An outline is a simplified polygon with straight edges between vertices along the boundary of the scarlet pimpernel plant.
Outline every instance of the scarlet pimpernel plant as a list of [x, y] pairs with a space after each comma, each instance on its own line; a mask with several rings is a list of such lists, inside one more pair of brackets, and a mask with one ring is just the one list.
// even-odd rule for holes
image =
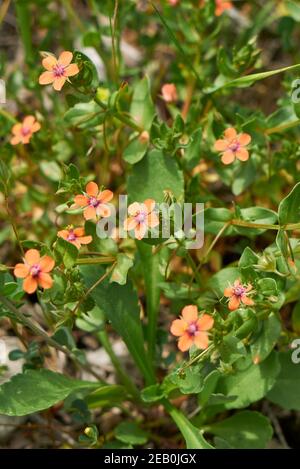
[[299, 55], [300, 15], [297, 1], [146, 0], [52, 1], [4, 2], [0, 9], [0, 76], [6, 88], [5, 103], [0, 94], [0, 428], [5, 415], [6, 447], [21, 447], [126, 449], [131, 448], [178, 449], [298, 447], [300, 437], [294, 435], [300, 412], [300, 248]]

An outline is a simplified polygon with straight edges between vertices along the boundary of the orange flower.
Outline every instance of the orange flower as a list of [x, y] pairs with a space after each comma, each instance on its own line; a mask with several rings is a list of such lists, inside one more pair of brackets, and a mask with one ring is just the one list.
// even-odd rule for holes
[[58, 61], [54, 56], [49, 54], [41, 61], [46, 71], [41, 74], [39, 78], [39, 84], [46, 85], [52, 83], [55, 90], [60, 91], [68, 78], [75, 75], [79, 73], [79, 69], [77, 63], [71, 63], [73, 56], [72, 52], [64, 51], [59, 56]]
[[128, 231], [134, 230], [135, 236], [136, 239], [140, 240], [145, 237], [148, 228], [153, 228], [159, 225], [159, 219], [157, 215], [154, 211], [156, 202], [152, 199], [147, 199], [142, 204], [135, 202], [128, 207], [128, 212], [130, 216], [125, 220], [124, 225], [124, 229]]
[[178, 98], [177, 93], [176, 87], [174, 84], [170, 83], [171, 84], [164, 84], [161, 89], [162, 97], [165, 102], [169, 103], [177, 101]]
[[62, 230], [57, 233], [58, 237], [60, 237], [73, 244], [79, 249], [80, 249], [81, 245], [86, 245], [92, 242], [92, 236], [88, 235], [89, 236], [85, 236], [85, 232], [84, 228], [77, 228], [73, 229], [73, 227], [69, 227], [69, 229]]
[[233, 5], [231, 1], [219, 0], [215, 0], [216, 6], [215, 11], [215, 15], [218, 16], [222, 15], [222, 13], [226, 10], [233, 8]]
[[86, 187], [86, 191], [85, 195], [76, 195], [74, 199], [75, 204], [80, 207], [84, 208], [83, 214], [85, 219], [88, 220], [95, 218], [98, 216], [109, 217], [111, 213], [111, 211], [107, 204], [113, 197], [113, 193], [109, 190], [99, 191], [98, 185], [94, 182], [89, 182]]
[[241, 303], [245, 305], [250, 306], [254, 305], [254, 301], [247, 296], [250, 294], [255, 292], [249, 292], [253, 289], [251, 284], [246, 285], [242, 285], [239, 279], [234, 282], [233, 286], [228, 287], [224, 291], [224, 296], [229, 298], [228, 306], [230, 311], [234, 311], [234, 310], [238, 309]]
[[179, 2], [181, 0], [168, 0], [168, 3], [172, 6], [176, 6]]
[[38, 287], [48, 289], [52, 287], [53, 281], [49, 273], [54, 267], [55, 261], [51, 257], [46, 255], [41, 258], [39, 251], [35, 249], [29, 249], [25, 254], [24, 259], [24, 263], [18, 263], [14, 268], [14, 275], [18, 278], [24, 278], [23, 287], [24, 291], [30, 294], [35, 292]]
[[246, 133], [237, 134], [236, 130], [233, 128], [227, 128], [224, 133], [224, 139], [220, 139], [215, 142], [214, 147], [215, 150], [223, 153], [221, 158], [223, 163], [227, 165], [232, 163], [236, 158], [241, 161], [247, 161], [249, 157], [249, 153], [245, 147], [251, 142], [251, 136]]
[[42, 126], [36, 120], [34, 116], [30, 115], [25, 117], [22, 123], [15, 124], [12, 128], [12, 133], [13, 135], [10, 141], [11, 145], [16, 145], [20, 143], [24, 144], [28, 144], [33, 134], [39, 130]]
[[177, 319], [173, 321], [170, 330], [173, 335], [179, 337], [178, 346], [179, 350], [183, 352], [187, 351], [193, 345], [200, 349], [207, 349], [209, 341], [207, 331], [213, 327], [214, 319], [209, 315], [204, 313], [199, 317], [198, 307], [194, 305], [190, 305], [183, 308], [181, 319]]

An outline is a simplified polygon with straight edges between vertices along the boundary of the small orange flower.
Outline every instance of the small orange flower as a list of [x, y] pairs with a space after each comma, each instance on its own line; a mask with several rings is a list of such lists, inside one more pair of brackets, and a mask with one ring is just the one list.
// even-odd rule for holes
[[217, 16], [221, 16], [225, 10], [227, 10], [233, 8], [233, 5], [231, 1], [221, 0], [215, 0], [216, 6], [215, 11], [215, 15]]
[[164, 84], [161, 89], [162, 97], [165, 102], [169, 103], [177, 101], [178, 98], [177, 93], [176, 87], [174, 84], [170, 83], [168, 84]]
[[132, 204], [128, 207], [128, 212], [130, 216], [125, 220], [124, 225], [124, 229], [128, 231], [134, 230], [135, 236], [136, 239], [140, 240], [145, 237], [148, 228], [153, 228], [159, 225], [159, 219], [157, 215], [154, 211], [156, 202], [152, 199], [147, 199], [141, 204], [136, 202]]
[[86, 191], [85, 195], [76, 195], [74, 199], [75, 205], [84, 208], [83, 214], [85, 219], [88, 220], [95, 218], [98, 216], [109, 217], [111, 213], [110, 207], [106, 204], [113, 198], [113, 192], [109, 190], [99, 191], [98, 185], [94, 182], [89, 182], [86, 187]]
[[251, 142], [251, 136], [246, 133], [237, 134], [236, 130], [233, 128], [227, 128], [224, 133], [224, 139], [220, 139], [215, 142], [214, 146], [214, 150], [218, 151], [223, 153], [221, 158], [223, 163], [227, 165], [232, 163], [236, 158], [241, 161], [247, 161], [249, 157], [249, 153], [245, 147]]
[[179, 337], [178, 346], [179, 350], [183, 352], [188, 351], [193, 344], [200, 349], [206, 349], [208, 346], [209, 340], [207, 331], [213, 327], [214, 319], [209, 315], [204, 313], [199, 317], [198, 307], [194, 305], [190, 305], [183, 308], [181, 315], [181, 319], [177, 319], [173, 321], [170, 330], [173, 335]]
[[251, 284], [246, 285], [242, 285], [239, 279], [234, 282], [233, 286], [228, 287], [224, 291], [224, 296], [229, 298], [228, 307], [230, 311], [234, 311], [234, 310], [238, 309], [241, 303], [245, 305], [250, 306], [254, 305], [254, 302], [248, 295], [255, 292], [251, 292], [252, 288]]
[[175, 6], [180, 3], [178, 2], [181, 0], [168, 0], [168, 2], [171, 6]]
[[81, 245], [86, 245], [92, 242], [92, 236], [88, 235], [86, 237], [84, 228], [77, 228], [73, 229], [73, 227], [70, 227], [67, 229], [62, 230], [57, 233], [58, 237], [60, 237], [73, 244], [79, 249], [81, 248]]
[[47, 70], [41, 74], [39, 78], [39, 84], [43, 85], [52, 84], [55, 90], [60, 91], [68, 78], [69, 77], [74, 76], [79, 73], [79, 69], [77, 63], [71, 63], [73, 56], [72, 52], [66, 51], [63, 51], [57, 60], [55, 56], [49, 54], [42, 61], [43, 67]]
[[24, 144], [28, 144], [33, 134], [39, 130], [40, 130], [41, 126], [36, 120], [34, 116], [30, 115], [25, 117], [22, 123], [15, 124], [12, 128], [12, 133], [13, 135], [10, 141], [11, 145], [16, 145], [20, 143]]
[[47, 289], [51, 288], [53, 284], [53, 280], [49, 274], [50, 271], [54, 268], [55, 262], [51, 257], [46, 255], [41, 258], [39, 251], [35, 249], [29, 249], [25, 254], [24, 259], [24, 263], [18, 263], [14, 268], [14, 275], [18, 278], [24, 278], [23, 287], [24, 291], [30, 294], [35, 292], [38, 287], [42, 288]]

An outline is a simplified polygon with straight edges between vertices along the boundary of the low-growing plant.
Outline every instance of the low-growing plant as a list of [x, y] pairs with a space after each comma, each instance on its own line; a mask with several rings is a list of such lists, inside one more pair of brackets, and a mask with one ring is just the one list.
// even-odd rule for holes
[[[4, 1], [0, 7], [0, 25], [15, 46], [1, 49], [0, 68], [6, 87], [6, 102], [0, 106], [1, 153], [0, 158], [1, 218], [0, 313], [3, 332], [18, 337], [19, 348], [10, 352], [9, 360], [22, 360], [23, 371], [0, 385], [0, 414], [30, 417], [39, 411], [46, 425], [59, 429], [58, 447], [124, 448], [140, 447], [173, 448], [265, 448], [274, 436], [282, 447], [288, 445], [276, 414], [280, 409], [300, 411], [300, 370], [296, 340], [300, 330], [300, 258], [299, 105], [297, 96], [300, 61], [298, 49], [300, 8], [296, 1], [153, 0], [31, 1]], [[64, 438], [62, 421], [67, 413], [71, 437]], [[16, 19], [18, 33], [10, 32], [7, 14]], [[93, 348], [101, 352], [92, 360]], [[7, 368], [0, 369], [4, 379]]]

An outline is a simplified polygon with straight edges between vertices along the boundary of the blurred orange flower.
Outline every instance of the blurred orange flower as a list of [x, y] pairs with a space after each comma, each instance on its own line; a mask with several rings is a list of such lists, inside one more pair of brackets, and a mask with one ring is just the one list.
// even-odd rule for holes
[[152, 199], [147, 199], [142, 204], [135, 202], [128, 207], [128, 212], [130, 216], [125, 220], [124, 225], [124, 229], [128, 231], [134, 230], [135, 236], [136, 239], [140, 240], [145, 237], [148, 228], [153, 228], [159, 225], [159, 219], [157, 215], [154, 211], [156, 202]]
[[224, 296], [229, 298], [228, 307], [230, 311], [234, 311], [234, 310], [238, 309], [241, 303], [245, 305], [250, 306], [254, 305], [254, 301], [248, 296], [250, 292], [253, 293], [251, 284], [245, 285], [241, 284], [239, 279], [234, 282], [233, 286], [229, 287], [224, 290]]
[[12, 128], [12, 133], [13, 135], [10, 141], [11, 145], [16, 145], [20, 143], [24, 144], [28, 144], [33, 134], [38, 131], [41, 127], [40, 123], [36, 121], [35, 116], [29, 115], [24, 118], [22, 123], [15, 124]]
[[172, 83], [168, 83], [170, 84], [164, 84], [161, 89], [162, 97], [165, 102], [169, 103], [177, 101], [178, 98], [177, 93], [176, 86]]
[[206, 349], [208, 346], [209, 340], [207, 331], [213, 327], [214, 319], [209, 315], [205, 313], [199, 317], [198, 307], [194, 305], [190, 305], [183, 308], [181, 315], [181, 319], [177, 319], [172, 322], [170, 332], [175, 336], [179, 337], [178, 346], [179, 350], [183, 352], [188, 351], [193, 344], [200, 349]]
[[71, 63], [73, 56], [72, 52], [65, 51], [60, 54], [58, 59], [54, 58], [56, 57], [50, 54], [41, 61], [46, 71], [41, 74], [39, 78], [39, 84], [43, 85], [52, 84], [55, 90], [60, 91], [68, 78], [69, 77], [74, 76], [79, 73], [79, 69], [77, 63]]
[[237, 134], [236, 130], [233, 128], [227, 128], [224, 133], [224, 139], [220, 139], [215, 142], [214, 146], [214, 150], [218, 151], [223, 153], [221, 159], [223, 163], [227, 165], [232, 163], [236, 158], [241, 161], [247, 161], [249, 157], [248, 151], [245, 147], [251, 142], [251, 136], [246, 133]]
[[46, 255], [41, 258], [39, 251], [35, 249], [29, 249], [25, 254], [24, 259], [24, 263], [18, 263], [14, 268], [14, 275], [18, 278], [24, 278], [23, 287], [24, 291], [30, 294], [35, 292], [38, 287], [42, 288], [47, 289], [51, 288], [53, 284], [53, 280], [49, 274], [50, 271], [54, 268], [55, 262], [51, 257]]
[[65, 229], [60, 231], [59, 230], [57, 234], [59, 238], [60, 237], [73, 244], [79, 249], [81, 248], [81, 245], [86, 245], [92, 242], [92, 236], [88, 235], [86, 237], [84, 228], [78, 227], [80, 228], [76, 228], [70, 227], [69, 229]]
[[233, 5], [231, 1], [221, 0], [215, 0], [216, 6], [215, 11], [215, 15], [218, 16], [222, 15], [222, 13], [226, 10], [233, 8]]
[[109, 217], [111, 213], [111, 211], [107, 203], [110, 202], [113, 197], [113, 192], [109, 190], [99, 191], [98, 185], [94, 182], [89, 182], [86, 187], [86, 191], [85, 195], [76, 195], [74, 199], [75, 204], [80, 207], [84, 208], [83, 214], [85, 219], [88, 220], [95, 218], [98, 216]]

